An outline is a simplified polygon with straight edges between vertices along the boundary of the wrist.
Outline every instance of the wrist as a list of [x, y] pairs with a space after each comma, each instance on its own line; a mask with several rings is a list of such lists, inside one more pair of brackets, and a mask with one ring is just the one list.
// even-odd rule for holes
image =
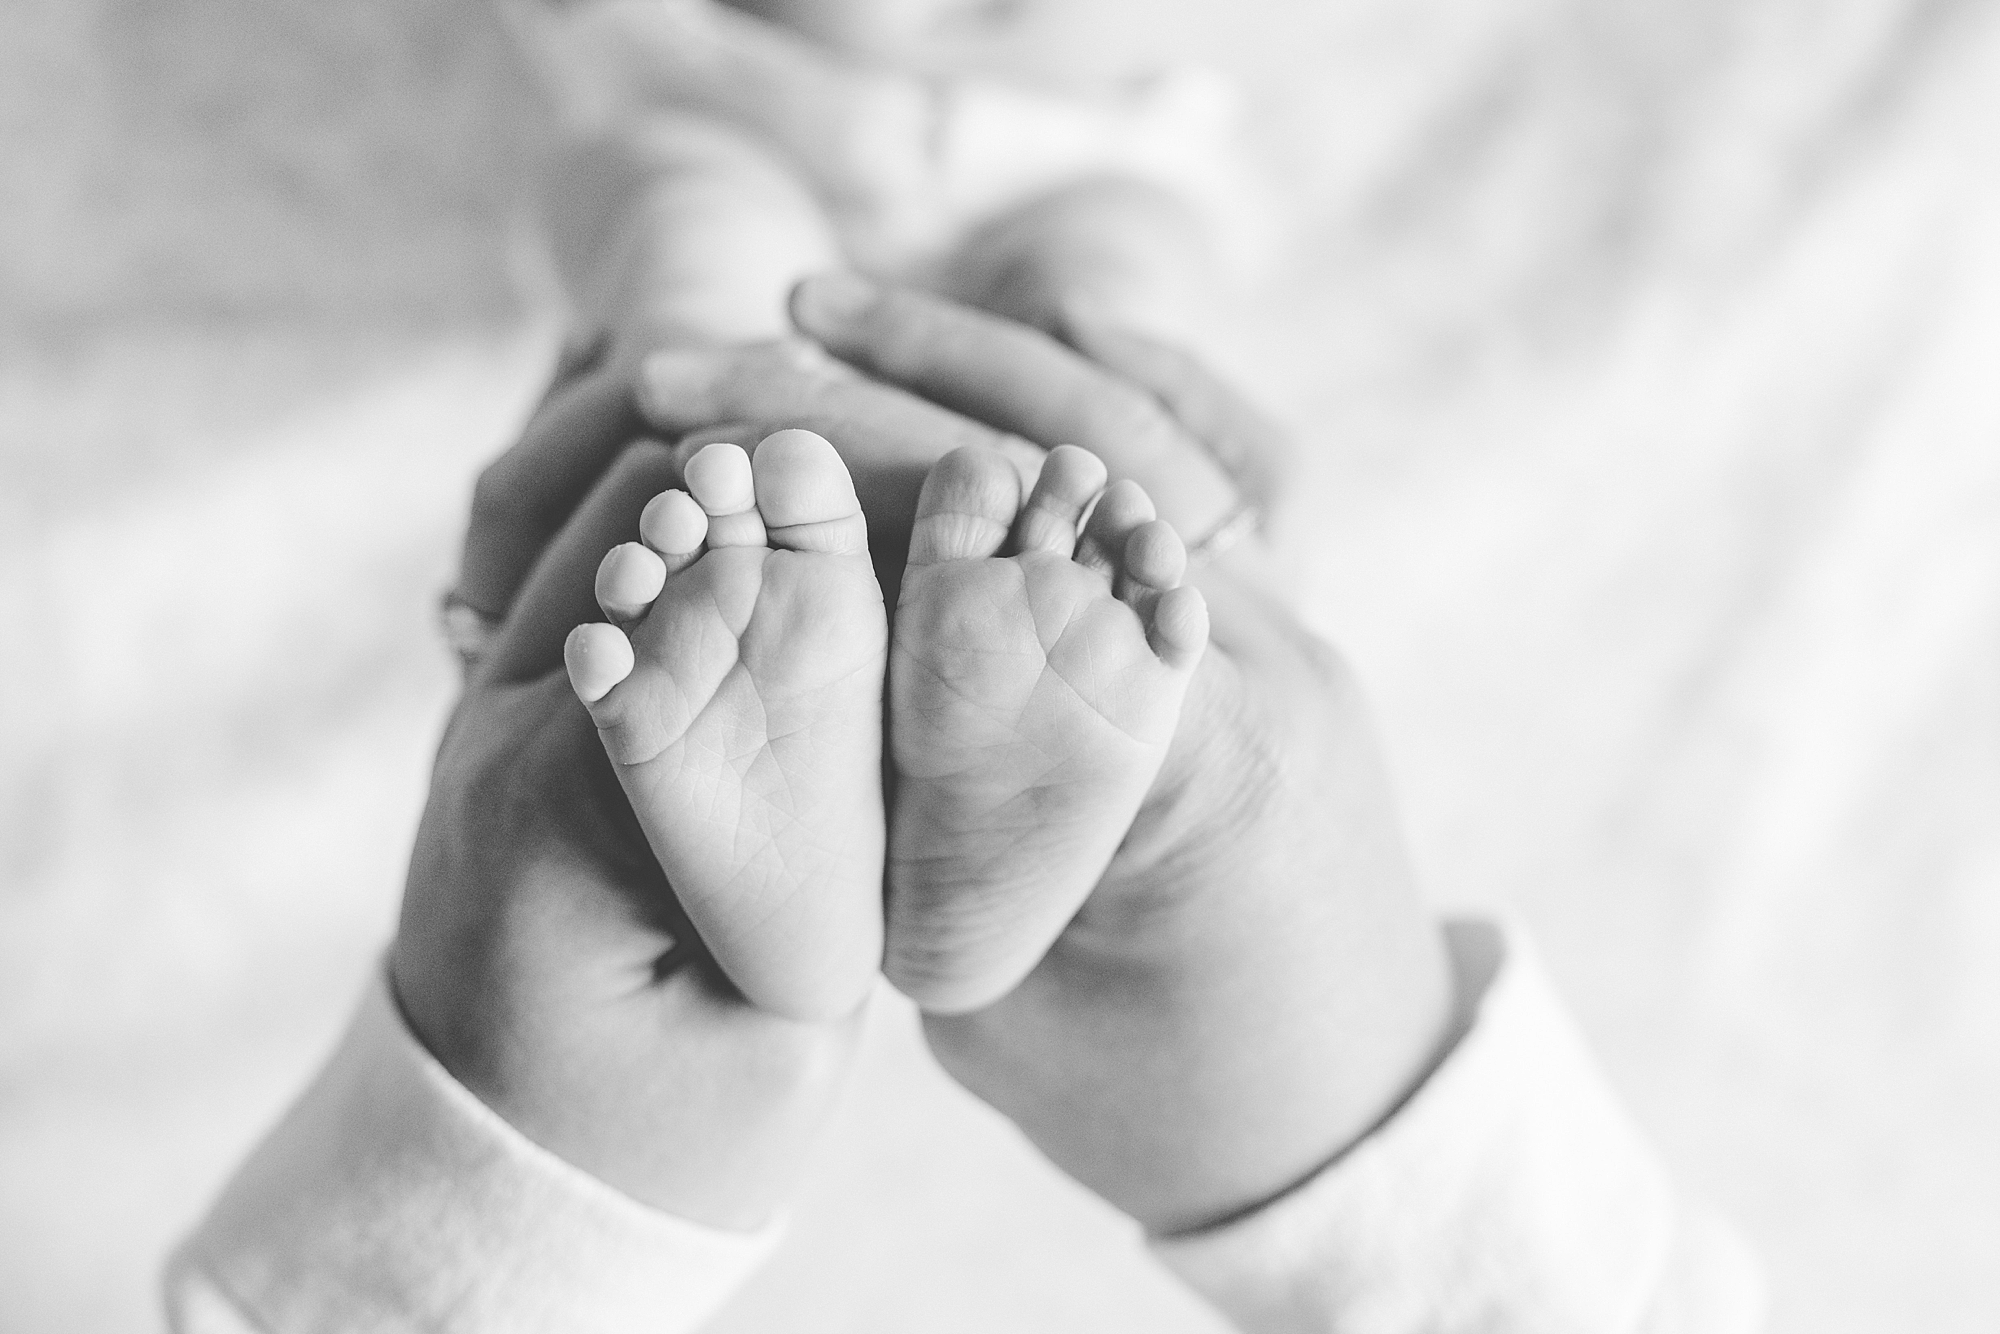
[[692, 1222], [733, 1231], [753, 1231], [768, 1222], [788, 1198], [851, 1065], [861, 1014], [828, 1024], [798, 1024], [752, 1009], [703, 961], [688, 962], [652, 984], [635, 986], [626, 962], [580, 948], [604, 888], [596, 875], [543, 862], [524, 870], [491, 915], [512, 939], [453, 934], [414, 909], [426, 902], [475, 903], [472, 893], [439, 894], [420, 877], [421, 853], [388, 969], [392, 992], [412, 1033], [444, 1070], [514, 1129], [552, 1154], [641, 1204]]
[[[1044, 1133], [1082, 1165], [1081, 1179], [1157, 1236], [1195, 1231], [1257, 1209], [1320, 1171], [1389, 1120], [1449, 1050], [1459, 1022], [1455, 989], [1441, 929], [1428, 915], [1416, 910], [1367, 930], [1346, 913], [1299, 914], [1284, 902], [1315, 886], [1297, 883], [1240, 884], [1226, 905], [1234, 921], [1184, 922], [1201, 946], [1164, 952], [1139, 965], [1129, 952], [1104, 974], [1120, 978], [1115, 1041], [1144, 1056], [1098, 1093], [1087, 1115]], [[1256, 929], [1258, 919], [1283, 919], [1277, 931]]]

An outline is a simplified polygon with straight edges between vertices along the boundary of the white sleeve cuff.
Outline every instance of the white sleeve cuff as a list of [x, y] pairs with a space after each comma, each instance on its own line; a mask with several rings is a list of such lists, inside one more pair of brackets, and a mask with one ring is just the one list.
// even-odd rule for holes
[[1202, 1233], [1154, 1243], [1161, 1260], [1245, 1329], [1263, 1334], [1337, 1330], [1342, 1334], [1551, 1334], [1756, 1329], [1762, 1314], [1754, 1267], [1726, 1228], [1680, 1205], [1658, 1160], [1611, 1093], [1519, 929], [1463, 920], [1446, 928], [1463, 995], [1478, 997], [1472, 1027], [1427, 1081], [1385, 1125], [1301, 1187], [1245, 1218]]
[[702, 1227], [643, 1206], [568, 1164], [520, 1134], [445, 1071], [408, 1030], [379, 971], [342, 1043], [316, 1080], [238, 1172], [208, 1217], [172, 1259], [166, 1280], [170, 1315], [178, 1331], [246, 1328], [280, 1334], [414, 1330], [588, 1334], [641, 1328], [665, 1334], [698, 1326], [760, 1264], [778, 1239], [778, 1223], [748, 1235]]

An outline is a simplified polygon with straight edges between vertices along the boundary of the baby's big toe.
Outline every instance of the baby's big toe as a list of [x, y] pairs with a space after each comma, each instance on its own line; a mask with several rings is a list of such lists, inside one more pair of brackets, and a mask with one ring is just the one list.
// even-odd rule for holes
[[938, 461], [927, 475], [919, 497], [908, 557], [911, 567], [996, 556], [1006, 542], [1021, 506], [1021, 479], [1011, 463], [997, 450], [984, 445], [967, 445], [953, 451]]
[[834, 446], [823, 437], [803, 429], [787, 429], [763, 439], [751, 460], [756, 501], [772, 546], [783, 549], [838, 554], [861, 553], [867, 550], [866, 524], [851, 476]]

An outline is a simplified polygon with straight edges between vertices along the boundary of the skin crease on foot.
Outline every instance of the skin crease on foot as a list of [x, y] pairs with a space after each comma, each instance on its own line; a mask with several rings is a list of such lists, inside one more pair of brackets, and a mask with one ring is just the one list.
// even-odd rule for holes
[[1161, 766], [1209, 628], [1203, 596], [1180, 582], [1188, 561], [1180, 539], [1134, 482], [1106, 486], [1105, 467], [1093, 454], [1067, 445], [1052, 451], [1025, 502], [1016, 469], [996, 450], [974, 445], [947, 455], [932, 471], [921, 494], [897, 612], [890, 679], [891, 733], [899, 781], [890, 827], [888, 977], [928, 1011], [955, 1014], [992, 1004], [1034, 967], [1103, 874]]
[[880, 705], [887, 638], [885, 613], [868, 554], [866, 525], [850, 478], [830, 443], [809, 432], [791, 429], [764, 439], [753, 458], [733, 443], [709, 444], [685, 466], [688, 490], [657, 495], [641, 515], [640, 540], [612, 548], [599, 568], [596, 593], [609, 622], [577, 626], [564, 648], [569, 674], [669, 882], [717, 963], [753, 1003], [789, 1018], [824, 1019], [850, 1012], [864, 1000], [880, 961], [883, 836]]

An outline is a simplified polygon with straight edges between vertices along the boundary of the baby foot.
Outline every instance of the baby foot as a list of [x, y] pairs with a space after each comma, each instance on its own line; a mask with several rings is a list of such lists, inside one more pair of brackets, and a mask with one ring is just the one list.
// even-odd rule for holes
[[848, 1013], [864, 998], [880, 962], [884, 819], [881, 792], [881, 702], [888, 626], [867, 548], [866, 524], [848, 472], [829, 442], [806, 431], [784, 430], [765, 439], [752, 457], [733, 444], [710, 444], [686, 464], [687, 491], [665, 491], [650, 503], [640, 521], [641, 542], [614, 547], [599, 568], [597, 598], [612, 623], [579, 625], [565, 644], [568, 669], [668, 881], [718, 964], [753, 1004], [793, 1018], [820, 1019]]
[[923, 485], [896, 620], [890, 675], [891, 741], [900, 780], [890, 836], [888, 977], [927, 1010], [947, 1014], [981, 1008], [1002, 996], [1033, 968], [1083, 903], [1119, 846], [1162, 763], [1208, 632], [1206, 605], [1197, 590], [1178, 586], [1187, 562], [1181, 540], [1135, 483], [1104, 487], [1105, 468], [1093, 454], [1067, 445], [1052, 452], [1024, 505], [1016, 470], [997, 451], [971, 445], [941, 459]]

